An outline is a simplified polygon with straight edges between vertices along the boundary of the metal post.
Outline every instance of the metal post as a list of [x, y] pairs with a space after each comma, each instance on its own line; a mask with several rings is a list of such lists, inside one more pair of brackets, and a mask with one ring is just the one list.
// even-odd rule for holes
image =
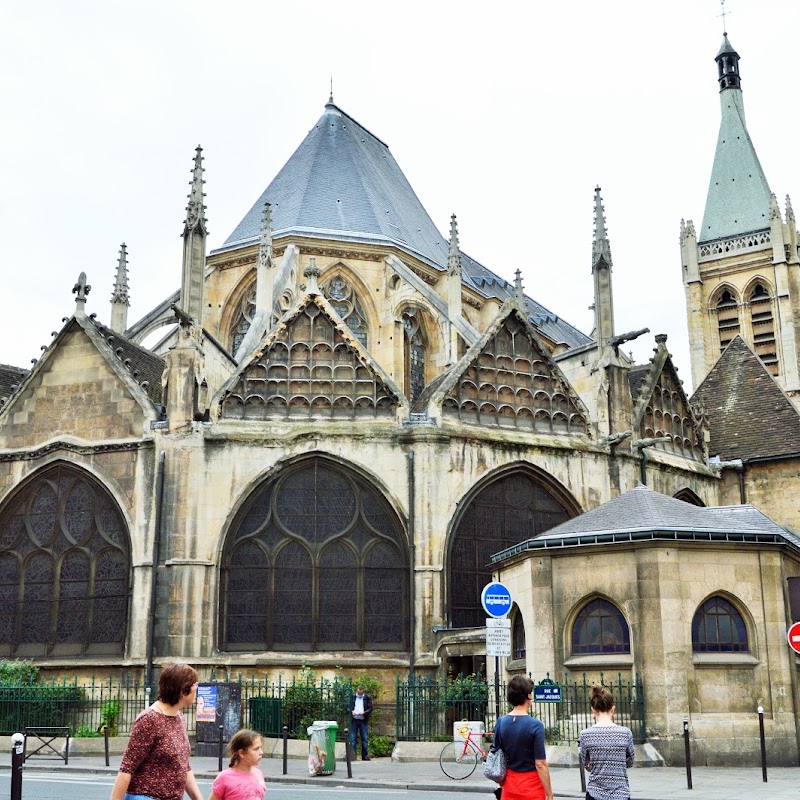
[[223, 768], [224, 737], [224, 728], [221, 724], [219, 727], [218, 758], [218, 771], [221, 772]]
[[579, 758], [579, 767], [581, 786], [581, 793], [585, 794], [587, 790], [586, 785], [586, 779], [585, 768], [582, 755], [579, 750], [578, 760]]
[[686, 775], [687, 773], [687, 789], [692, 790], [691, 756], [689, 734], [689, 717], [684, 715], [683, 720], [684, 741], [685, 747]]
[[350, 744], [350, 729], [346, 728], [344, 734], [345, 732], [345, 750], [346, 754], [347, 776], [348, 778], [352, 778], [352, 754]]
[[766, 747], [765, 743], [764, 720], [764, 710], [762, 706], [759, 706], [757, 710], [759, 719], [760, 746], [761, 752], [762, 779], [764, 783], [768, 782], [767, 773]]
[[283, 775], [286, 775], [288, 772], [288, 726], [284, 725], [282, 729], [283, 739]]
[[110, 759], [109, 736], [109, 727], [107, 724], [103, 726], [104, 738], [105, 765], [106, 767], [110, 766]]
[[24, 760], [24, 736], [20, 733], [14, 733], [10, 742], [12, 746], [11, 751], [11, 781], [10, 800], [22, 800], [22, 775]]
[[499, 656], [495, 656], [495, 673], [494, 677], [495, 691], [495, 726], [500, 716], [500, 700], [499, 677]]

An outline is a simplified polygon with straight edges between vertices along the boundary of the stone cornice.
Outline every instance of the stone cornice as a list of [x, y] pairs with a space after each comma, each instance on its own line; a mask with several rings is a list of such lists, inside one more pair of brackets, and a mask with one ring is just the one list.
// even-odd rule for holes
[[28, 461], [38, 459], [59, 451], [64, 451], [82, 455], [95, 455], [99, 453], [133, 451], [145, 448], [152, 448], [154, 444], [154, 439], [145, 439], [142, 440], [95, 444], [79, 444], [71, 442], [58, 441], [52, 442], [32, 450], [0, 451], [0, 462]]

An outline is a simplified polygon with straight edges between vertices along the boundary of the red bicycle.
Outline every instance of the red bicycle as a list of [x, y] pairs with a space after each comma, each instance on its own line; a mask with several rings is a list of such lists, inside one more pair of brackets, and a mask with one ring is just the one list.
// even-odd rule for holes
[[491, 736], [491, 734], [482, 734], [474, 732], [466, 724], [458, 731], [464, 740], [448, 742], [441, 751], [439, 761], [443, 773], [450, 778], [456, 780], [462, 780], [473, 774], [479, 762], [485, 761], [488, 754], [474, 737], [479, 737], [483, 735]]

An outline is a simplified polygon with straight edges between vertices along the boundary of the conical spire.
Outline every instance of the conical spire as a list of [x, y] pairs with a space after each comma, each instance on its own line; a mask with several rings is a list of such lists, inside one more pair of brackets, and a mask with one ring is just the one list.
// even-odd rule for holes
[[702, 226], [698, 233], [699, 243], [736, 236], [770, 228], [770, 189], [747, 130], [739, 69], [739, 56], [724, 33], [723, 44], [716, 57], [720, 90], [721, 120]]
[[184, 244], [180, 309], [197, 324], [202, 326], [204, 306], [204, 279], [206, 255], [206, 240], [207, 234], [203, 185], [202, 148], [198, 145], [195, 156], [186, 218], [183, 232]]
[[594, 338], [601, 347], [605, 347], [614, 334], [613, 294], [612, 287], [612, 261], [609, 241], [607, 235], [605, 219], [600, 187], [596, 186], [594, 196], [594, 236], [592, 250], [592, 270], [594, 281], [594, 309], [595, 315]]
[[607, 235], [603, 204], [601, 194], [601, 189], [599, 185], [595, 189], [595, 208], [594, 235], [592, 251], [592, 261], [593, 271], [596, 269], [601, 258], [610, 269], [612, 262], [610, 246]]
[[130, 305], [129, 297], [127, 251], [126, 244], [122, 242], [120, 249], [114, 287], [111, 300], [112, 307], [111, 312], [111, 329], [118, 332], [124, 332], [127, 326], [127, 310]]
[[462, 273], [462, 265], [458, 237], [457, 222], [456, 215], [452, 213], [451, 218], [448, 263], [448, 274], [456, 274], [460, 276]]

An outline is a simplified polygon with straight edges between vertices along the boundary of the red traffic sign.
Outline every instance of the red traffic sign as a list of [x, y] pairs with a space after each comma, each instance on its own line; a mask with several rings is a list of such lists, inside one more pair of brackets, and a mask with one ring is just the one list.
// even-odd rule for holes
[[796, 653], [800, 653], [800, 622], [794, 622], [788, 630], [787, 635], [788, 642], [790, 646]]

